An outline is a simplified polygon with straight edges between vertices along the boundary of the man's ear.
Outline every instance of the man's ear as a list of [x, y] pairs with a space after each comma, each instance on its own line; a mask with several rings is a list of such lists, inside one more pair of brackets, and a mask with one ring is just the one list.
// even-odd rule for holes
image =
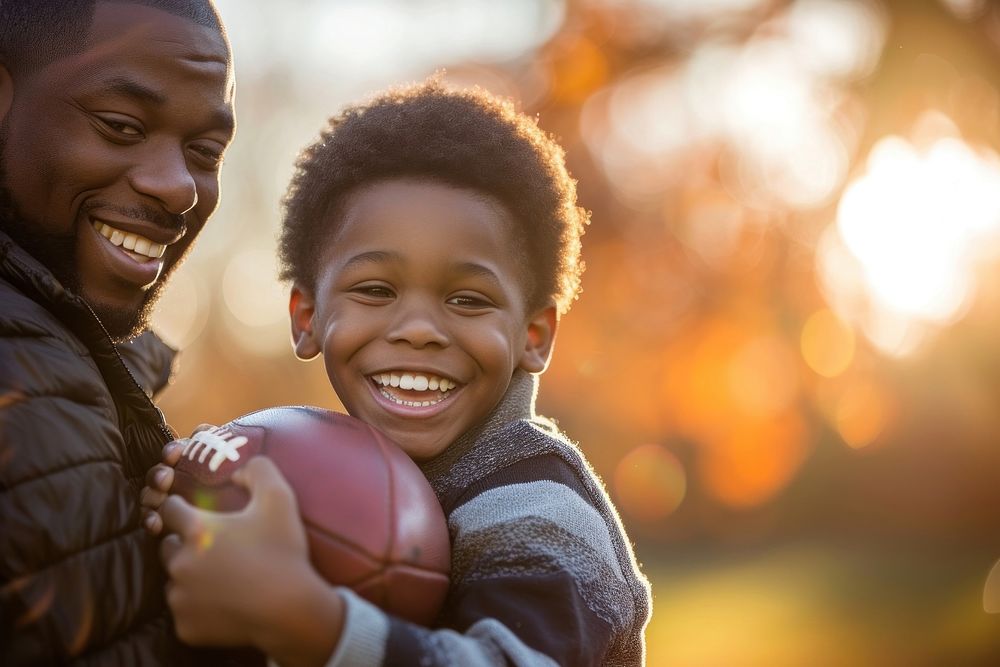
[[14, 92], [13, 79], [8, 69], [4, 64], [0, 63], [0, 123], [5, 119], [13, 103], [13, 96]]
[[519, 362], [519, 368], [530, 373], [540, 373], [545, 370], [549, 362], [553, 349], [558, 321], [558, 314], [555, 306], [550, 305], [539, 310], [528, 320], [525, 346]]
[[302, 360], [309, 360], [320, 354], [321, 348], [315, 337], [313, 327], [313, 319], [315, 312], [315, 300], [312, 294], [296, 284], [291, 289], [289, 308], [293, 348], [296, 356]]

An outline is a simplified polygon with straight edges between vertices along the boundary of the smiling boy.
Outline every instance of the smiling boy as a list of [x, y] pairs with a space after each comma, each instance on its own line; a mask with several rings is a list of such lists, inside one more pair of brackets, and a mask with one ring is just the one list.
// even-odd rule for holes
[[417, 462], [429, 461], [487, 417], [506, 392], [516, 368], [534, 374], [545, 369], [555, 332], [556, 307], [531, 304], [523, 290], [526, 274], [513, 247], [514, 224], [500, 203], [484, 193], [425, 178], [396, 176], [361, 187], [352, 194], [324, 251], [316, 280], [293, 286], [291, 308], [296, 354], [305, 360], [322, 353], [332, 386], [349, 413], [373, 425], [398, 442]]
[[141, 529], [138, 493], [144, 476], [172, 435], [148, 395], [165, 384], [173, 352], [151, 334], [126, 343], [144, 329], [163, 282], [184, 256], [218, 204], [221, 156], [234, 135], [233, 82], [229, 45], [210, 0], [0, 0], [0, 664], [190, 665], [171, 629], [155, 542]]
[[[296, 354], [304, 360], [322, 354], [332, 386], [348, 411], [390, 435], [423, 468], [445, 510], [452, 542], [452, 579], [445, 607], [432, 630], [387, 615], [348, 590], [327, 586], [309, 566], [291, 492], [268, 461], [254, 458], [238, 473], [254, 499], [244, 512], [225, 516], [201, 511], [172, 496], [162, 506], [163, 525], [175, 534], [164, 539], [163, 554], [171, 580], [169, 598], [181, 636], [194, 643], [256, 645], [284, 665], [638, 665], [644, 661], [643, 633], [649, 614], [649, 591], [613, 506], [579, 450], [533, 409], [538, 377], [548, 364], [559, 319], [579, 292], [580, 238], [586, 222], [558, 145], [528, 118], [485, 92], [448, 90], [433, 80], [346, 110], [301, 158], [288, 195], [281, 244], [283, 277], [293, 282], [289, 311]], [[161, 476], [160, 490], [170, 486], [163, 467], [150, 472]], [[206, 531], [212, 533], [211, 549], [198, 548]], [[150, 507], [163, 498], [151, 490]]]

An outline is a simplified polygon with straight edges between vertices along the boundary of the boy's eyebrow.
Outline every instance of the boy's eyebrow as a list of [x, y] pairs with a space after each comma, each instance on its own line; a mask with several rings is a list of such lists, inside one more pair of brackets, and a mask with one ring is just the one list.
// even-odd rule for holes
[[455, 272], [463, 275], [478, 276], [484, 277], [499, 285], [501, 281], [495, 272], [483, 265], [473, 262], [461, 262], [454, 265]]
[[398, 262], [401, 258], [399, 254], [383, 251], [367, 251], [352, 257], [346, 261], [343, 267], [345, 269], [352, 268], [357, 265], [365, 264], [382, 263], [394, 260]]
[[[349, 269], [359, 265], [368, 264], [378, 264], [390, 262], [403, 262], [403, 257], [398, 253], [386, 251], [366, 251], [352, 257], [344, 263], [343, 269]], [[452, 271], [456, 274], [470, 276], [482, 276], [499, 285], [501, 281], [495, 272], [486, 266], [475, 262], [459, 262], [452, 265]]]

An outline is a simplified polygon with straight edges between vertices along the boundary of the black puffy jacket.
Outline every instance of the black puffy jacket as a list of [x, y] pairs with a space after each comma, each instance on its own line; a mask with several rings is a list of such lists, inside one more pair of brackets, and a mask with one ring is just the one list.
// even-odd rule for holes
[[86, 302], [64, 289], [45, 268], [0, 231], [0, 665], [44, 664], [151, 665], [187, 663], [171, 633], [156, 542], [141, 527], [138, 497], [147, 469], [159, 460], [162, 447], [171, 437], [163, 418], [139, 384], [151, 393], [165, 384], [174, 352], [148, 334], [130, 344], [115, 346]]

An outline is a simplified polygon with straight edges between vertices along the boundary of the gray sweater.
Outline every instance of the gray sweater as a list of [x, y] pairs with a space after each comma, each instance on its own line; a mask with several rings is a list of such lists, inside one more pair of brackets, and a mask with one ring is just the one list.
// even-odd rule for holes
[[341, 590], [347, 612], [342, 638], [327, 667], [346, 665], [642, 665], [645, 657], [644, 630], [651, 611], [649, 584], [639, 569], [626, 533], [603, 487], [580, 451], [547, 420], [534, 414], [535, 377], [518, 372], [501, 404], [482, 425], [466, 434], [435, 459], [422, 466], [445, 510], [452, 543], [452, 575], [447, 601], [434, 629], [422, 628], [386, 614], [349, 591]]

